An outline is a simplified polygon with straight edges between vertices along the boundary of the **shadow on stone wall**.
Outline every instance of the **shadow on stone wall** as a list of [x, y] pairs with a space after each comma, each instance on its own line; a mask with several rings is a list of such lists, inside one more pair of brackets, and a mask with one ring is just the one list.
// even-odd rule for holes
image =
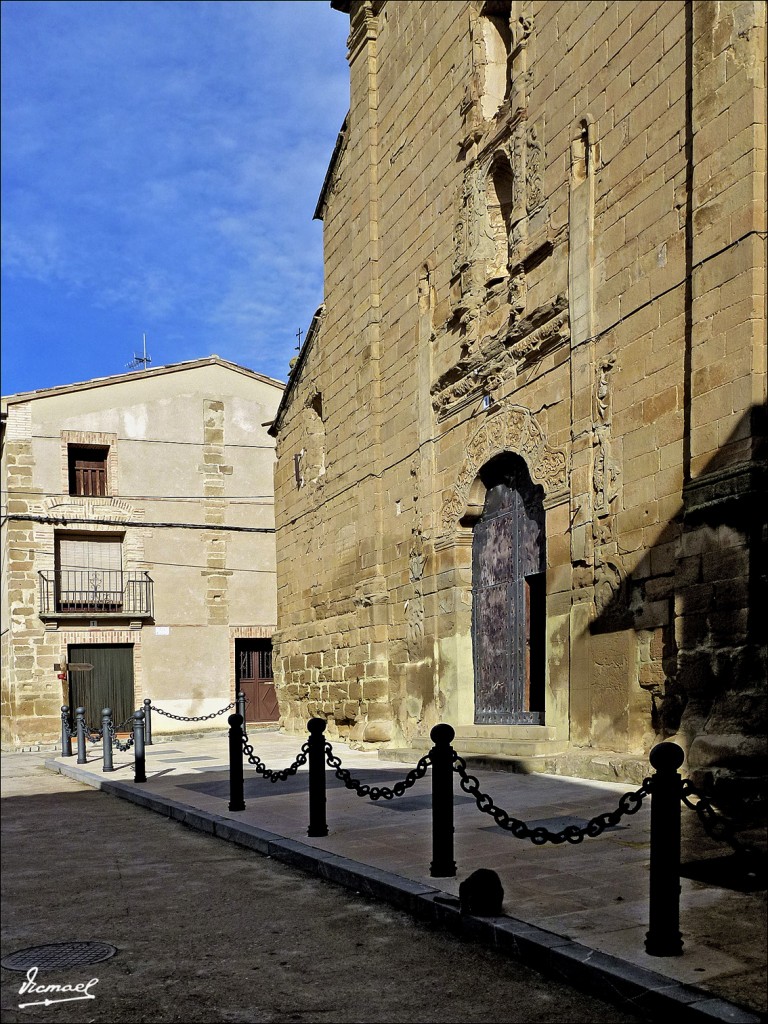
[[599, 613], [590, 628], [593, 634], [627, 630], [660, 630], [663, 643], [656, 669], [643, 678], [642, 663], [638, 683], [650, 692], [653, 702], [653, 728], [659, 739], [672, 738], [687, 750], [687, 774], [731, 815], [763, 816], [768, 802], [766, 771], [768, 765], [766, 667], [766, 624], [768, 620], [766, 482], [765, 408], [755, 406], [742, 418], [727, 441], [697, 478], [685, 482], [680, 510], [635, 567], [614, 587], [609, 600], [598, 601]]

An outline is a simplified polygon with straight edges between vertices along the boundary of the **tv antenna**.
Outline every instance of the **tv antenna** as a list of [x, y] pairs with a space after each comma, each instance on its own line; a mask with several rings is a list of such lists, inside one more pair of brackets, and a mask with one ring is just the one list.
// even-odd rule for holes
[[130, 363], [126, 364], [128, 369], [134, 369], [140, 366], [144, 368], [151, 363], [151, 357], [147, 355], [146, 348], [146, 333], [143, 333], [143, 355], [141, 356], [134, 354], [134, 358]]

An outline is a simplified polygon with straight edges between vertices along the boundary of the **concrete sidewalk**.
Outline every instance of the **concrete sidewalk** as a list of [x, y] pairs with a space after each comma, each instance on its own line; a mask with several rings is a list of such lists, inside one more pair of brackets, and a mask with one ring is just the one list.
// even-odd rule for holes
[[[270, 783], [245, 765], [245, 811], [230, 813], [226, 733], [201, 737], [165, 738], [146, 748], [147, 783], [134, 784], [132, 752], [114, 752], [114, 772], [103, 773], [100, 746], [89, 746], [87, 765], [76, 765], [76, 758], [50, 757], [46, 767], [205, 831], [391, 903], [509, 953], [520, 960], [622, 1002], [653, 1018], [674, 1011], [680, 1020], [757, 1022], [766, 1019], [766, 893], [722, 887], [726, 870], [705, 881], [682, 878], [681, 915], [684, 951], [680, 957], [650, 957], [643, 947], [648, 924], [649, 802], [600, 836], [577, 845], [536, 846], [497, 827], [490, 816], [479, 811], [474, 800], [455, 786], [455, 879], [431, 879], [431, 799], [429, 774], [398, 799], [373, 801], [356, 796], [327, 770], [327, 838], [307, 838], [308, 808], [306, 767], [285, 782]], [[471, 771], [496, 804], [531, 826], [544, 825], [553, 832], [616, 809], [620, 796], [634, 787], [549, 776]], [[435, 897], [457, 896], [460, 881], [479, 866], [497, 870], [505, 889], [504, 918], [468, 917]], [[375, 752], [355, 751], [338, 742], [333, 750], [353, 776], [371, 785], [391, 786], [406, 775], [409, 766], [380, 759]], [[279, 769], [293, 762], [303, 738], [270, 731], [253, 731], [249, 741], [268, 768]], [[707, 838], [694, 813], [683, 807], [684, 863], [722, 857], [730, 851]]]

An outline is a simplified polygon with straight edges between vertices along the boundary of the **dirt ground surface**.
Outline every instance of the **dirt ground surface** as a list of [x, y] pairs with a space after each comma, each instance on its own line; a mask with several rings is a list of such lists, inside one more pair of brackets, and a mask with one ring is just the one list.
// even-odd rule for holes
[[2, 955], [45, 943], [89, 940], [107, 942], [119, 948], [112, 960], [37, 976], [37, 984], [75, 985], [96, 978], [91, 999], [19, 1008], [20, 1003], [46, 999], [46, 994], [19, 994], [26, 974], [2, 970], [2, 1022], [44, 1022], [54, 1024], [101, 1022], [338, 1022], [402, 1024], [421, 1022], [605, 1022], [620, 1024], [641, 1019], [488, 951], [418, 923], [402, 913], [229, 844], [45, 770], [40, 754], [7, 754], [3, 756]]

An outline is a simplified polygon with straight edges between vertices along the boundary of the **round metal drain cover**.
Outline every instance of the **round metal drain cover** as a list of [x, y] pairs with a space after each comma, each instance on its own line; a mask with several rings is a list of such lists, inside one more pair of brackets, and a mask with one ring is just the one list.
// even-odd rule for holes
[[61, 970], [98, 963], [107, 960], [117, 953], [117, 947], [105, 942], [95, 941], [74, 941], [53, 943], [26, 948], [10, 954], [0, 961], [3, 968], [13, 971], [25, 972], [36, 966], [40, 972]]

